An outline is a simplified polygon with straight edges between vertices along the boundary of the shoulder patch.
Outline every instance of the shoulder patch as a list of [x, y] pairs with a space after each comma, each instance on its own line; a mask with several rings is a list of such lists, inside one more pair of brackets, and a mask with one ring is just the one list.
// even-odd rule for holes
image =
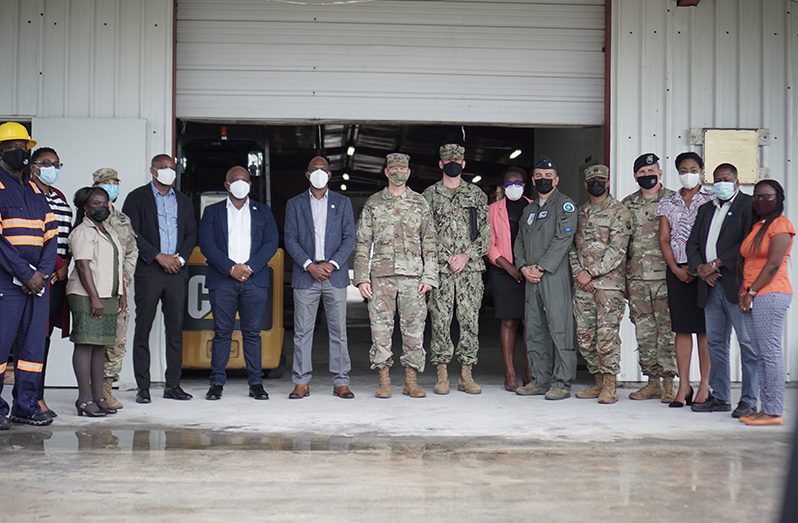
[[564, 232], [568, 234], [572, 232], [572, 227], [568, 226], [567, 225], [564, 229]]
[[528, 215], [527, 222], [526, 220], [527, 225], [531, 225], [534, 222], [535, 218], [535, 213], [531, 213]]
[[569, 202], [565, 202], [562, 208], [564, 212], [571, 213], [575, 211], [575, 207], [573, 203]]

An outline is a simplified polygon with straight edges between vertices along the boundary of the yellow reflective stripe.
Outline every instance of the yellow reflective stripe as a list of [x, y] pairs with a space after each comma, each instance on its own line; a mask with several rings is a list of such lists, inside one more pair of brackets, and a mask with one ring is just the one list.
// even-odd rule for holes
[[45, 231], [44, 237], [44, 241], [47, 241], [57, 236], [58, 235], [58, 231], [57, 229], [53, 229], [46, 232]]
[[41, 373], [43, 368], [43, 364], [41, 363], [30, 362], [22, 360], [17, 360], [15, 366], [17, 370], [19, 370], [37, 373]]
[[44, 222], [45, 224], [53, 222], [57, 221], [56, 220], [56, 218], [54, 214], [55, 213], [49, 212], [45, 214], [47, 215], [46, 216]]
[[45, 240], [41, 237], [33, 236], [5, 236], [6, 240], [12, 245], [42, 246], [43, 246]]
[[0, 364], [0, 374], [2, 374], [5, 372], [7, 364], [5, 361], [4, 363]]
[[5, 189], [5, 187], [3, 183], [1, 181], [0, 183], [0, 189]]
[[2, 220], [3, 227], [8, 228], [12, 228], [16, 227], [21, 228], [30, 228], [42, 230], [45, 230], [45, 222], [41, 220], [33, 220], [18, 218], [8, 218]]
[[32, 181], [29, 181], [29, 183], [33, 189], [37, 194], [41, 194], [41, 192], [37, 185]]

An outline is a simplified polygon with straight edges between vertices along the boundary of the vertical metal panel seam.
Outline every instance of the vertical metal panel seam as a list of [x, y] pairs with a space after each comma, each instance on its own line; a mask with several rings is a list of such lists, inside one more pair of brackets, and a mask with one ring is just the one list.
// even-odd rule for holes
[[144, 0], [138, 0], [140, 12], [139, 13], [139, 29], [140, 33], [139, 52], [139, 90], [137, 114], [141, 117], [144, 117], [143, 113], [144, 107], [144, 97], [146, 72], [145, 55], [144, 51], [146, 39], [145, 16], [145, 9]]
[[[45, 16], [40, 16], [40, 20], [37, 43], [36, 54], [37, 88], [36, 106], [34, 109], [34, 114], [40, 114], [44, 105], [43, 103], [44, 89], [44, 79], [43, 68], [44, 64], [45, 28]], [[39, 12], [44, 13], [46, 9], [44, 4], [44, 0], [40, 0], [40, 7]]]
[[72, 0], [67, 0], [65, 11], [66, 15], [64, 35], [63, 58], [64, 70], [62, 92], [61, 117], [66, 117], [69, 113], [69, 88], [70, 82], [68, 81], [70, 73], [69, 62], [69, 50], [71, 47], [71, 38], [72, 18], [70, 14], [72, 11]]
[[[673, 121], [672, 109], [673, 105], [672, 94], [672, 84], [674, 75], [672, 41], [672, 30], [673, 14], [672, 9], [668, 7], [665, 14], [664, 40], [665, 86], [663, 110], [664, 108], [663, 123], [664, 129], [660, 140], [663, 145], [666, 160], [673, 155], [670, 144], [672, 143], [671, 136]], [[666, 7], [672, 4], [668, 3]]]
[[[644, 81], [646, 74], [641, 74], [638, 80], [639, 81], [638, 98], [636, 101], [637, 106], [638, 120], [638, 136], [634, 139], [638, 142], [636, 148], [639, 152], [642, 147], [641, 136], [644, 131], [644, 99], [645, 85]], [[639, 57], [638, 70], [644, 73], [647, 72], [644, 68], [644, 59], [646, 52], [646, 39], [642, 37], [645, 26], [647, 2], [642, 2], [640, 16], [637, 24], [640, 54]]]
[[94, 101], [95, 81], [97, 65], [95, 59], [95, 44], [96, 10], [97, 9], [96, 0], [90, 0], [92, 6], [89, 27], [91, 28], [89, 31], [89, 68], [88, 91], [89, 96], [88, 111], [87, 117], [91, 118], [95, 116]]
[[712, 67], [713, 73], [713, 86], [714, 98], [712, 119], [712, 126], [717, 128], [719, 115], [722, 110], [719, 106], [719, 99], [718, 92], [720, 88], [720, 56], [719, 33], [720, 3], [716, 0], [714, 1], [714, 10], [713, 31], [714, 35], [713, 42], [713, 62]]
[[114, 36], [114, 88], [111, 113], [114, 118], [118, 117], [117, 111], [120, 94], [120, 69], [119, 64], [121, 56], [121, 17], [120, 13], [121, 9], [120, 0], [115, 0], [115, 16], [113, 24]]
[[742, 21], [743, 11], [742, 4], [743, 0], [737, 0], [737, 16], [736, 39], [737, 55], [738, 59], [736, 65], [737, 69], [736, 73], [737, 81], [737, 90], [736, 103], [737, 107], [736, 122], [736, 127], [742, 127], [743, 99], [743, 95], [741, 87], [743, 80], [742, 65], [740, 59], [742, 55]]

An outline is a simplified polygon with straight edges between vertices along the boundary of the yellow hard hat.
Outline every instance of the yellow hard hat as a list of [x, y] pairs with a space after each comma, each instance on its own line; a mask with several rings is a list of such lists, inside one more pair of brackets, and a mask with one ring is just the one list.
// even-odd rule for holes
[[22, 125], [16, 122], [7, 122], [0, 125], [0, 142], [15, 140], [26, 140], [28, 143], [27, 148], [31, 149], [36, 145], [36, 141], [32, 140], [26, 128]]

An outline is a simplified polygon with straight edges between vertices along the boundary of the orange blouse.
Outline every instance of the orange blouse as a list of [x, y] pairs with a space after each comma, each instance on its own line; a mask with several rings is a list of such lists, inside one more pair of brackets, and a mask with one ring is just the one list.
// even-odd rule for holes
[[757, 233], [762, 228], [763, 220], [757, 221], [741, 245], [740, 254], [745, 260], [743, 272], [743, 283], [741, 291], [741, 295], [745, 293], [747, 288], [751, 286], [767, 263], [771, 240], [774, 235], [787, 233], [791, 235], [790, 245], [776, 274], [771, 281], [762, 288], [758, 290], [757, 295], [777, 292], [781, 293], [792, 294], [792, 288], [787, 272], [787, 262], [792, 246], [793, 238], [796, 233], [792, 224], [789, 219], [782, 215], [775, 219], [770, 225], [761, 241], [758, 252], [753, 252], [753, 243]]

